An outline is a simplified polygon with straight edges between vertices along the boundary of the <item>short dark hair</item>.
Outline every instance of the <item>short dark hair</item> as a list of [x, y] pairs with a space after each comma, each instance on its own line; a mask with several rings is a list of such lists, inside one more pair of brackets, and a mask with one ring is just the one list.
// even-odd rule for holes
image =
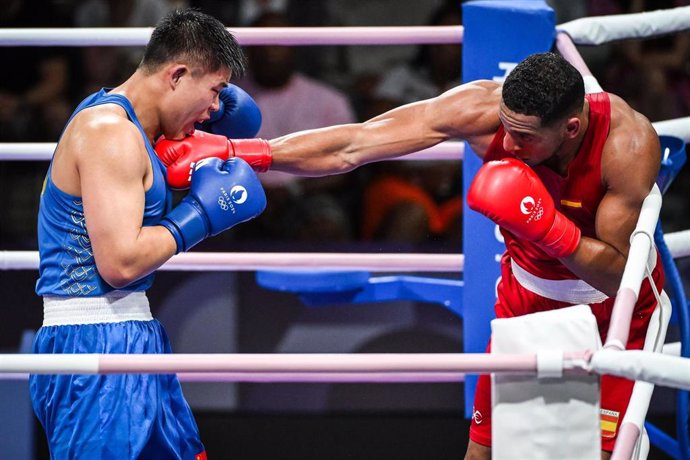
[[157, 70], [163, 64], [178, 59], [193, 66], [197, 66], [207, 71], [214, 72], [223, 67], [229, 69], [234, 77], [240, 77], [244, 74], [246, 65], [246, 58], [234, 36], [228, 31], [221, 22], [213, 17], [191, 8], [173, 10], [160, 20], [155, 28], [147, 45], [140, 67], [150, 72]]
[[532, 115], [540, 117], [543, 126], [547, 126], [556, 121], [562, 120], [582, 109], [584, 102], [584, 84], [581, 74], [559, 54], [548, 52], [531, 55], [521, 62], [510, 72], [503, 84], [502, 93], [503, 102], [511, 111], [526, 115]]

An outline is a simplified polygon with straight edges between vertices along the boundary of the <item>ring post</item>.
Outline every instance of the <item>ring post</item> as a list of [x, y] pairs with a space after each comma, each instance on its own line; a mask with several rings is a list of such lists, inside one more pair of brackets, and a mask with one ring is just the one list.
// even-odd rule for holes
[[[551, 50], [555, 34], [555, 16], [553, 11], [543, 0], [482, 0], [463, 3], [463, 21], [465, 29], [463, 48], [463, 80], [468, 81], [483, 79], [502, 81], [515, 65], [530, 54]], [[465, 260], [463, 302], [464, 307], [463, 328], [464, 352], [469, 353], [485, 352], [490, 334], [490, 322], [494, 317], [495, 290], [500, 274], [499, 259], [505, 248], [494, 223], [467, 207], [466, 193], [472, 180], [481, 165], [481, 160], [471, 153], [465, 153], [463, 165], [464, 213], [463, 234]], [[465, 383], [465, 417], [471, 417], [477, 376], [467, 376]], [[472, 148], [466, 143], [465, 151], [470, 152]]]

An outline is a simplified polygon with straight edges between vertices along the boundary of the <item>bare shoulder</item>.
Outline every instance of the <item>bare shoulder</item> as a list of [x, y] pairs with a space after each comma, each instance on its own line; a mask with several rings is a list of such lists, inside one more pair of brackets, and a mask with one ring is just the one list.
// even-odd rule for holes
[[432, 109], [441, 120], [448, 120], [451, 127], [453, 137], [461, 138], [471, 142], [476, 138], [489, 134], [493, 135], [500, 122], [498, 115], [501, 96], [501, 85], [495, 82], [487, 80], [478, 80], [460, 85], [447, 91], [433, 100]]
[[475, 117], [485, 113], [495, 113], [497, 118], [501, 96], [501, 86], [496, 82], [485, 80], [480, 80], [467, 83], [460, 85], [449, 90], [440, 95], [433, 100], [434, 109], [440, 111], [448, 111], [455, 112], [459, 117], [466, 118]]
[[480, 103], [485, 100], [489, 102], [493, 100], [497, 102], [500, 100], [501, 92], [501, 86], [499, 83], [489, 80], [478, 80], [462, 84], [448, 90], [437, 98], [449, 101], [457, 98], [475, 100], [475, 102]]
[[[660, 163], [660, 150], [658, 136], [650, 122], [646, 117], [633, 109], [620, 97], [610, 94], [611, 104], [611, 123], [609, 135], [604, 148], [602, 163], [602, 171], [606, 183], [612, 186], [628, 186], [634, 188], [638, 188], [646, 194], [651, 188], [658, 174]], [[636, 173], [630, 175], [631, 170]]]
[[117, 106], [111, 105], [104, 105], [86, 109], [77, 114], [70, 122], [66, 128], [57, 147], [53, 161], [52, 178], [59, 188], [68, 193], [81, 196], [84, 176], [96, 176], [106, 180], [109, 175], [142, 179], [146, 174], [149, 163], [142, 137], [137, 128], [127, 117], [126, 113]]
[[79, 113], [71, 122], [61, 142], [65, 141], [66, 145], [77, 158], [85, 157], [92, 158], [96, 156], [105, 158], [114, 155], [121, 159], [125, 158], [130, 159], [137, 157], [139, 148], [144, 148], [143, 140], [137, 128], [128, 118], [125, 112], [118, 106], [110, 104], [86, 109]]

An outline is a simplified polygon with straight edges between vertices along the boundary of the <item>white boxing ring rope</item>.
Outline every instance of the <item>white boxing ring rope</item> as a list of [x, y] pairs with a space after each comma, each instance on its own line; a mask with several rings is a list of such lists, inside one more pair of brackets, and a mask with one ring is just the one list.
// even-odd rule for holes
[[[289, 27], [257, 28], [228, 28], [242, 46], [263, 45], [407, 45], [457, 43], [462, 43], [464, 27], [460, 26], [391, 26], [389, 27]], [[0, 29], [0, 46], [145, 46], [154, 28], [147, 27], [132, 27], [128, 28], [10, 28]]]
[[606, 341], [603, 348], [623, 351], [626, 347], [631, 321], [635, 305], [637, 301], [641, 285], [646, 273], [650, 256], [654, 250], [654, 234], [662, 203], [661, 194], [657, 185], [654, 185], [651, 191], [644, 201], [640, 213], [636, 227], [631, 236], [631, 244], [620, 285], [616, 295]]
[[638, 13], [590, 17], [577, 19], [557, 26], [557, 30], [567, 33], [577, 45], [598, 45], [613, 41], [638, 38], [647, 38], [687, 30], [690, 26], [690, 6], [686, 6], [669, 9]]
[[[20, 142], [18, 143], [0, 143], [0, 160], [11, 161], [47, 161], [51, 159], [57, 143], [40, 143]], [[464, 155], [464, 142], [454, 141], [447, 141], [430, 148], [422, 150], [400, 157], [393, 159], [397, 161], [424, 160], [462, 160]]]
[[[271, 269], [292, 270], [320, 269], [325, 270], [354, 270], [378, 272], [462, 272], [464, 267], [464, 254], [377, 253], [263, 253], [239, 252], [235, 253], [199, 252], [177, 254], [158, 269], [168, 271], [250, 271]], [[38, 270], [39, 257], [37, 251], [0, 251], [0, 270]], [[665, 239], [673, 256], [677, 258], [690, 256], [690, 229], [665, 235]]]
[[[179, 253], [158, 269], [166, 271], [249, 271], [273, 269], [290, 270], [340, 270], [382, 272], [462, 272], [464, 267], [464, 254], [381, 253], [268, 253], [239, 252], [233, 253], [203, 252]], [[39, 260], [38, 251], [0, 251], [0, 270], [33, 270], [38, 269]], [[676, 258], [690, 256], [690, 230], [668, 233], [665, 238], [672, 255]]]
[[690, 240], [690, 230], [685, 230], [666, 234], [664, 240], [667, 245], [669, 250], [674, 257], [678, 258], [690, 256], [690, 246], [687, 245], [687, 241]]
[[[384, 45], [462, 43], [464, 27], [460, 26], [403, 26], [399, 27], [345, 27], [229, 28], [241, 45]], [[690, 7], [679, 7], [671, 9], [642, 13], [582, 18], [559, 25], [557, 29], [568, 33], [576, 44], [600, 44], [615, 40], [647, 37], [686, 30], [690, 21]], [[142, 46], [146, 44], [153, 29], [149, 28], [45, 28], [0, 29], [0, 46]]]
[[28, 372], [40, 374], [116, 374], [123, 373], [232, 372], [267, 373], [335, 373], [366, 372], [389, 373], [441, 372], [535, 372], [537, 368], [537, 359], [535, 354], [508, 355], [427, 353], [411, 354], [262, 354], [62, 354], [58, 355], [36, 354], [18, 354], [0, 355], [0, 372]]
[[[26, 372], [54, 374], [153, 373], [178, 373], [183, 380], [200, 381], [377, 381], [458, 381], [466, 373], [515, 372], [540, 375], [543, 361], [553, 365], [553, 351], [521, 355], [465, 354], [303, 355], [276, 354], [190, 355], [34, 355], [22, 354], [0, 355], [0, 374], [6, 376], [24, 376]], [[620, 351], [627, 339], [627, 325], [644, 275], [644, 268], [653, 243], [653, 230], [661, 202], [657, 189], [645, 201], [615, 305], [607, 348], [599, 351], [560, 355], [560, 365], [565, 373], [598, 372], [683, 389], [690, 390], [690, 359], [641, 351]], [[293, 255], [264, 253], [192, 253], [178, 255], [163, 266], [163, 270], [253, 270], [269, 268], [355, 269], [378, 271], [463, 271], [462, 255], [398, 254], [314, 254]], [[392, 44], [457, 43], [462, 40], [462, 26], [438, 27], [233, 29], [242, 45]], [[130, 46], [146, 44], [152, 28], [133, 29], [0, 29], [0, 46]], [[690, 7], [644, 14], [655, 23], [652, 28], [636, 14], [612, 18], [602, 40], [598, 22], [608, 18], [589, 18], [558, 26], [578, 43], [586, 43], [584, 35], [592, 33], [591, 43], [634, 37], [650, 36], [686, 29], [690, 23]], [[0, 160], [48, 160], [55, 144], [28, 144], [0, 144]], [[0, 269], [36, 269], [38, 264], [37, 252], [5, 251], [0, 253]], [[408, 155], [408, 159], [457, 159], [462, 157], [461, 144], [449, 143], [424, 152]], [[690, 254], [689, 231], [666, 236], [674, 258]], [[689, 141], [690, 135], [680, 119], [662, 122], [654, 126], [660, 134], [672, 134]], [[592, 29], [582, 28], [590, 20]]]
[[[540, 375], [542, 361], [552, 363], [553, 352], [549, 350], [532, 354], [451, 353], [375, 354], [134, 354], [0, 354], [0, 374], [21, 375], [28, 372], [35, 374], [79, 374], [84, 375], [138, 373], [187, 373], [194, 378], [199, 373], [218, 375], [233, 381], [258, 381], [263, 376], [269, 379], [277, 377], [281, 381], [306, 381], [308, 375], [325, 376], [327, 382], [330, 376], [346, 379], [348, 375], [360, 382], [411, 381], [422, 374], [429, 374], [430, 381], [455, 381], [464, 374], [506, 373]], [[561, 353], [559, 360], [564, 374], [581, 374], [585, 372], [594, 372], [645, 381], [669, 387], [690, 390], [690, 360], [678, 357], [642, 351], [620, 351], [601, 350], [596, 352]], [[218, 381], [210, 376], [208, 381]]]
[[[459, 372], [391, 372], [387, 373], [381, 372], [312, 372], [308, 373], [286, 372], [264, 372], [260, 373], [244, 372], [181, 372], [176, 374], [181, 382], [210, 383], [216, 383], [220, 382], [233, 383], [241, 382], [246, 383], [456, 383], [464, 381], [465, 373]], [[7, 380], [29, 380], [29, 373], [0, 373], [0, 381]]]
[[[175, 255], [158, 270], [175, 271], [251, 271], [272, 269], [289, 270], [339, 270], [385, 272], [399, 271], [404, 272], [463, 272], [464, 256], [459, 254], [383, 253], [243, 253], [190, 252]], [[38, 269], [39, 257], [37, 251], [0, 251], [0, 270], [19, 269]]]

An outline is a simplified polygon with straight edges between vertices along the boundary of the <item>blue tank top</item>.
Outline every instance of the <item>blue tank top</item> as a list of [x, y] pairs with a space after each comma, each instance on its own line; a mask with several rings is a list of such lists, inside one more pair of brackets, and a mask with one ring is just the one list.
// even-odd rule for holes
[[[86, 225], [81, 197], [73, 196], [63, 192], [54, 184], [51, 178], [52, 162], [46, 177], [41, 195], [38, 217], [39, 275], [36, 287], [37, 295], [64, 296], [101, 296], [114, 290], [98, 273]], [[170, 211], [172, 203], [172, 194], [165, 183], [166, 169], [155, 153], [128, 99], [121, 95], [108, 93], [105, 88], [81, 101], [68, 122], [83, 109], [102, 104], [117, 104], [125, 110], [129, 118], [141, 132], [153, 168], [153, 184], [145, 194], [143, 226], [153, 226], [158, 224], [164, 214]], [[151, 274], [119, 290], [132, 291], [141, 291], [149, 289], [155, 275]]]

